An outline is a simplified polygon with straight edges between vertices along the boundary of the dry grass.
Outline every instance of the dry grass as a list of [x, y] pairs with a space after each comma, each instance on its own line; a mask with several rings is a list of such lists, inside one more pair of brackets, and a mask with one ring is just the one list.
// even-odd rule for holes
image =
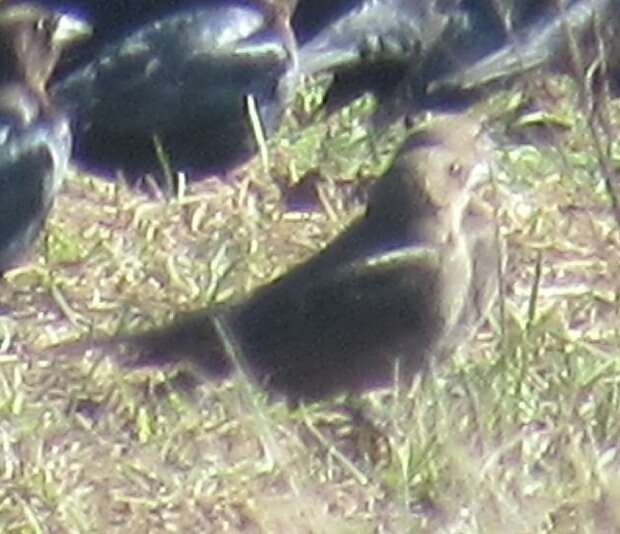
[[[620, 277], [620, 241], [584, 115], [575, 112], [577, 99], [566, 80], [551, 81], [559, 95], [552, 110], [573, 125], [556, 145], [500, 145], [496, 197], [500, 231], [509, 243], [502, 316], [499, 307], [474, 343], [403, 395], [389, 390], [366, 394], [359, 401], [366, 418], [353, 417], [338, 399], [289, 412], [282, 402], [266, 398], [240, 378], [222, 383], [193, 384], [185, 369], [126, 371], [103, 355], [51, 353], [46, 347], [93, 333], [113, 333], [167, 320], [173, 312], [240, 297], [315, 252], [361, 210], [351, 193], [352, 183], [365, 183], [383, 168], [404, 132], [398, 128], [381, 135], [363, 127], [368, 101], [360, 102], [328, 119], [309, 120], [306, 111], [317, 100], [311, 87], [300, 93], [295, 115], [271, 144], [269, 176], [256, 160], [225, 178], [210, 178], [191, 186], [183, 199], [156, 201], [93, 177], [71, 175], [48, 223], [46, 236], [30, 261], [0, 284], [0, 531], [17, 533], [62, 532], [310, 532], [314, 533], [405, 532], [503, 533], [620, 531], [619, 439], [620, 383], [618, 284]], [[285, 210], [282, 183], [291, 183], [309, 171], [320, 174], [320, 202], [310, 214]], [[514, 93], [489, 104], [495, 130], [515, 125]]]

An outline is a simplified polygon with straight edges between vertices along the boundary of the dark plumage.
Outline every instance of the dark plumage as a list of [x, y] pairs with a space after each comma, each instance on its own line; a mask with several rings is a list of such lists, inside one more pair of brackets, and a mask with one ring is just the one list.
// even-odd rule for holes
[[[434, 41], [442, 31], [446, 21], [443, 13], [436, 8], [434, 0], [415, 2], [408, 0], [336, 0], [328, 7], [324, 1], [301, 0], [292, 16], [292, 28], [298, 40], [300, 70], [308, 74], [324, 71], [331, 71], [358, 63], [407, 58], [415, 51], [421, 51]], [[324, 11], [319, 18], [317, 11]]]
[[299, 65], [303, 73], [332, 72], [334, 78], [326, 95], [325, 106], [329, 113], [364, 93], [374, 93], [382, 108], [381, 112], [386, 118], [422, 108], [446, 107], [467, 104], [473, 96], [457, 84], [437, 95], [427, 93], [427, 86], [493, 53], [511, 40], [515, 33], [536, 23], [552, 10], [553, 0], [424, 0], [416, 2], [409, 0], [300, 0], [292, 19], [292, 27], [299, 41]]
[[52, 86], [52, 94], [56, 103], [70, 114], [75, 124], [76, 159], [85, 166], [110, 173], [122, 170], [132, 179], [146, 172], [157, 173], [162, 168], [154, 147], [154, 137], [158, 138], [174, 169], [196, 174], [225, 169], [253, 154], [256, 148], [246, 108], [246, 96], [253, 95], [265, 130], [268, 135], [277, 127], [285, 104], [289, 99], [295, 86], [294, 41], [278, 15], [257, 2], [245, 1], [206, 0], [201, 2], [175, 2], [164, 8], [161, 1], [151, 10], [145, 2], [137, 4], [145, 7], [130, 15], [131, 25], [122, 22], [122, 33], [111, 26], [109, 39], [99, 40], [100, 46], [80, 56], [81, 64]]
[[444, 356], [475, 332], [492, 302], [496, 291], [496, 251], [493, 228], [484, 212], [470, 198], [471, 190], [488, 172], [488, 154], [481, 145], [479, 125], [463, 118], [451, 118], [434, 129], [415, 135], [404, 145], [391, 168], [376, 184], [370, 194], [367, 212], [321, 252], [277, 280], [261, 288], [239, 303], [224, 305], [182, 317], [169, 328], [123, 339], [140, 350], [139, 365], [158, 364], [190, 359], [211, 376], [227, 376], [234, 367], [220, 336], [223, 328], [240, 351], [244, 366], [260, 384], [294, 402], [304, 399], [320, 399], [343, 391], [356, 391], [392, 384], [395, 362], [399, 361], [400, 379], [409, 380], [414, 373], [427, 366], [432, 355]]
[[59, 42], [65, 40], [67, 29], [80, 30], [75, 20], [30, 4], [8, 4], [0, 7], [0, 274], [10, 267], [16, 259], [35, 240], [65, 175], [71, 147], [71, 135], [67, 118], [53, 111], [49, 105], [45, 92], [45, 83], [52, 70], [60, 52]]
[[457, 0], [452, 2], [447, 12], [448, 22], [440, 39], [436, 40], [436, 45], [428, 55], [428, 65], [422, 67], [427, 80], [432, 80], [448, 72], [461, 68], [494, 52], [512, 39], [515, 33], [535, 24], [552, 11], [556, 0]]
[[[571, 74], [580, 77], [585, 75], [584, 69], [588, 68], [598, 51], [597, 38], [602, 38], [606, 53], [607, 68], [610, 69], [612, 85], [618, 88], [620, 69], [620, 33], [617, 28], [617, 22], [620, 15], [620, 9], [614, 0], [566, 0], [563, 7], [549, 8], [542, 17], [532, 24], [515, 32], [510, 42], [493, 53], [436, 81], [430, 89], [437, 90], [453, 87], [475, 89], [490, 83], [508, 79], [536, 68], [547, 66], [554, 70]], [[577, 51], [573, 48], [572, 43], [577, 44]], [[600, 34], [597, 26], [602, 30]]]
[[20, 85], [11, 86], [5, 85], [0, 90], [0, 273], [10, 267], [18, 256], [30, 246], [37, 236], [62, 182], [67, 166], [71, 145], [71, 136], [68, 122], [64, 116], [44, 116], [38, 102]]
[[312, 75], [322, 72], [332, 73], [334, 78], [326, 97], [326, 105], [328, 112], [338, 108], [366, 92], [371, 92], [381, 100], [388, 100], [398, 85], [402, 82], [412, 63], [419, 62], [442, 34], [449, 20], [449, 13], [434, 0], [424, 0], [417, 2], [406, 0], [300, 0], [292, 16], [292, 28], [298, 40], [300, 71], [307, 75]]

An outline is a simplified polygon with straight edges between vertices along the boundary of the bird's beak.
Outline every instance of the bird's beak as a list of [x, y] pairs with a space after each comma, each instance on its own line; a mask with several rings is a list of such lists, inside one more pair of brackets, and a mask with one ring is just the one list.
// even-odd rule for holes
[[52, 45], [62, 48], [66, 48], [81, 41], [85, 40], [91, 36], [93, 32], [92, 26], [82, 19], [74, 15], [68, 14], [61, 14], [58, 18], [52, 37]]

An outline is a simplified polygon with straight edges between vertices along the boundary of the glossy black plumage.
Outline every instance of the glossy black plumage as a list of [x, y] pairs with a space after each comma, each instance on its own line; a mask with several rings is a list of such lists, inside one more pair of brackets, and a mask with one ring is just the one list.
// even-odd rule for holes
[[474, 89], [490, 83], [505, 80], [540, 67], [546, 67], [580, 77], [585, 75], [585, 71], [597, 56], [600, 38], [605, 52], [605, 60], [612, 84], [617, 91], [620, 80], [620, 33], [617, 28], [617, 22], [620, 15], [620, 6], [613, 0], [573, 0], [564, 2], [563, 7], [549, 8], [542, 17], [534, 23], [514, 33], [511, 42], [476, 62], [466, 66], [436, 81], [431, 89], [435, 90], [450, 87]]
[[52, 70], [60, 52], [57, 38], [60, 25], [67, 23], [67, 18], [31, 4], [9, 4], [0, 7], [0, 70], [1, 74], [0, 97], [0, 273], [9, 268], [37, 237], [65, 174], [71, 149], [71, 134], [67, 117], [52, 111], [45, 94], [45, 83]]
[[121, 340], [141, 350], [137, 364], [150, 365], [189, 359], [211, 376], [224, 377], [234, 368], [226, 342], [237, 347], [244, 365], [258, 383], [295, 403], [302, 399], [319, 399], [341, 392], [384, 386], [393, 382], [395, 362], [399, 361], [400, 378], [405, 381], [428, 364], [432, 355], [445, 356], [475, 332], [495, 296], [497, 256], [493, 228], [486, 215], [470, 198], [472, 189], [488, 171], [488, 152], [481, 146], [479, 125], [463, 118], [451, 118], [446, 124], [414, 136], [402, 148], [391, 169], [374, 185], [365, 214], [315, 257], [236, 304], [224, 304], [180, 318], [169, 328]]
[[299, 41], [299, 61], [301, 71], [307, 74], [330, 72], [334, 76], [325, 99], [325, 108], [329, 113], [365, 93], [374, 93], [380, 104], [380, 114], [389, 119], [422, 108], [442, 108], [466, 105], [474, 95], [455, 84], [438, 94], [430, 94], [426, 88], [434, 82], [464, 68], [497, 50], [509, 42], [514, 34], [535, 23], [551, 11], [554, 2], [550, 0], [342, 0], [326, 1], [300, 0], [292, 18], [292, 27]]
[[68, 120], [63, 116], [42, 116], [42, 111], [35, 99], [20, 85], [0, 87], [0, 272], [4, 271], [33, 243], [41, 228], [66, 173], [71, 146], [71, 137]]
[[328, 112], [338, 108], [366, 92], [371, 92], [382, 100], [387, 100], [402, 81], [413, 63], [420, 61], [443, 33], [450, 16], [449, 10], [443, 6], [438, 6], [436, 0], [424, 0], [417, 2], [406, 0], [336, 0], [332, 2], [307, 0], [300, 0], [292, 16], [292, 28], [298, 40], [300, 70], [308, 76], [323, 72], [332, 73], [334, 78], [326, 98]]
[[514, 34], [536, 23], [553, 11], [555, 0], [457, 0], [449, 5], [446, 14], [448, 21], [440, 38], [433, 49], [427, 56], [427, 64], [422, 69], [427, 80], [433, 80], [446, 73], [461, 68], [494, 52], [512, 39]]
[[154, 136], [158, 138], [173, 169], [196, 174], [225, 169], [253, 154], [256, 148], [246, 108], [246, 97], [251, 94], [255, 98], [264, 129], [268, 135], [278, 126], [284, 106], [292, 95], [296, 78], [293, 67], [294, 41], [277, 15], [257, 2], [207, 0], [202, 2], [177, 2], [164, 9], [159, 1], [153, 11], [147, 6], [132, 15], [131, 26], [123, 22], [121, 32], [114, 28], [99, 47], [80, 57], [82, 64], [53, 85], [52, 94], [55, 102], [70, 114], [75, 125], [76, 159], [85, 166], [113, 174], [120, 169], [133, 179], [146, 172], [157, 173], [162, 169], [154, 147]]
[[331, 71], [358, 63], [410, 57], [413, 52], [421, 52], [440, 35], [446, 22], [444, 14], [436, 8], [434, 0], [424, 0], [416, 3], [409, 0], [349, 0], [333, 2], [328, 13], [312, 25], [307, 22], [316, 18], [311, 16], [324, 7], [322, 2], [301, 1], [292, 17], [292, 28], [299, 41], [299, 61], [301, 71], [308, 74], [324, 71]]
[[[380, 104], [379, 116], [389, 119], [422, 109], [433, 108], [463, 107], [485, 93], [476, 91], [479, 84], [459, 83], [464, 79], [457, 74], [478, 63], [482, 64], [499, 50], [510, 47], [524, 35], [528, 35], [532, 54], [537, 47], [531, 41], [542, 42], [538, 34], [542, 26], [557, 15], [557, 2], [552, 0], [424, 0], [420, 2], [403, 0], [344, 0], [326, 1], [300, 0], [292, 19], [292, 26], [300, 42], [299, 54], [301, 71], [312, 74], [322, 71], [333, 72], [334, 79], [325, 98], [325, 108], [329, 113], [364, 93], [374, 93]], [[567, 6], [578, 0], [567, 0]], [[449, 79], [452, 83], [439, 83]]]

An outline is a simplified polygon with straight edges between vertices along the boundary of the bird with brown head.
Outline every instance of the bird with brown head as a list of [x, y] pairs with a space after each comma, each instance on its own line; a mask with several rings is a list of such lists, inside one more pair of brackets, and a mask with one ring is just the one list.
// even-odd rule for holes
[[238, 302], [216, 306], [180, 317], [169, 328], [104, 341], [108, 345], [119, 340], [139, 350], [135, 365], [158, 365], [184, 360], [192, 361], [210, 377], [225, 377], [235, 369], [236, 356], [231, 353], [230, 346], [237, 347], [243, 367], [259, 385], [286, 398], [291, 403], [325, 398], [341, 392], [356, 392], [393, 383], [396, 364], [403, 383], [428, 366], [434, 355], [445, 356], [476, 331], [496, 295], [497, 250], [493, 225], [475, 200], [477, 186], [489, 176], [491, 157], [479, 123], [465, 117], [451, 117], [412, 136], [400, 149], [390, 169], [371, 188], [366, 213], [317, 255]]

